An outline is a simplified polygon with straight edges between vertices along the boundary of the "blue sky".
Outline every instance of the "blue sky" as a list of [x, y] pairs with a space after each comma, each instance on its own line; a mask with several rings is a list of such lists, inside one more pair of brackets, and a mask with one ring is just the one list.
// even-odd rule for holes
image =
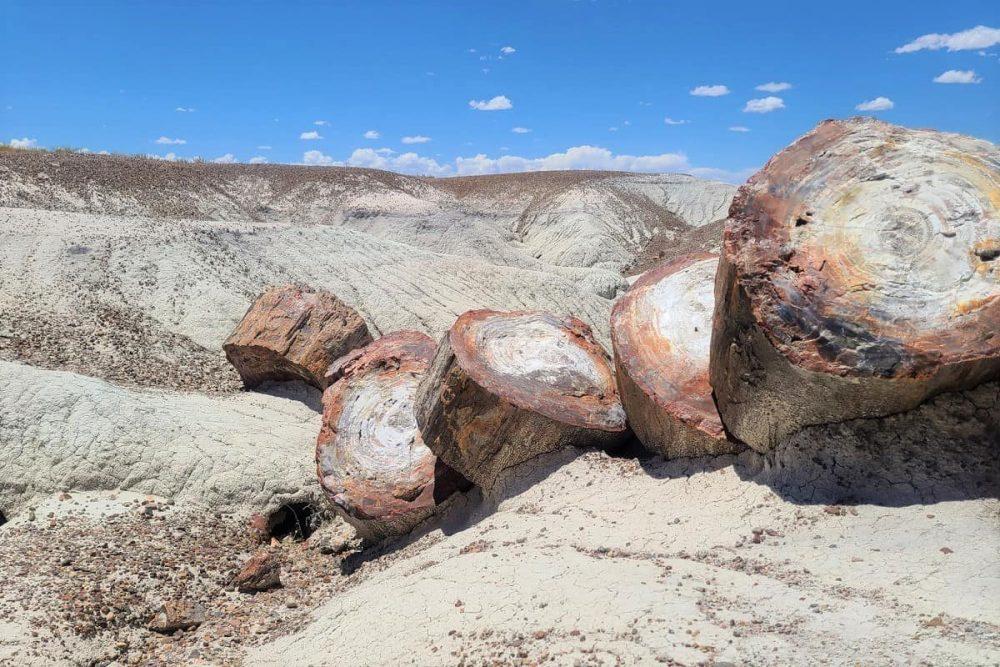
[[187, 158], [370, 166], [441, 175], [547, 168], [615, 168], [651, 171], [681, 171], [738, 181], [822, 118], [855, 116], [858, 105], [885, 97], [869, 113], [896, 123], [961, 132], [997, 141], [1000, 133], [1000, 1], [689, 2], [596, 1], [482, 2], [59, 2], [8, 0], [0, 4], [0, 141], [22, 145], [59, 146]]

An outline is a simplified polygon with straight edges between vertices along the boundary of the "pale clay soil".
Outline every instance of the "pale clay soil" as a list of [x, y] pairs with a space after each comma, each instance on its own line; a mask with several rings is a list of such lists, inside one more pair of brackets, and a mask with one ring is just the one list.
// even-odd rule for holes
[[[682, 251], [714, 247], [733, 187], [684, 177], [567, 172], [436, 180], [366, 170], [169, 164], [131, 158], [0, 151], [0, 524], [0, 665], [238, 665], [999, 664], [1000, 641], [1000, 386], [940, 397], [909, 414], [807, 429], [771, 454], [664, 461], [631, 446], [615, 454], [570, 449], [518, 467], [490, 498], [474, 491], [456, 497], [443, 515], [400, 540], [363, 544], [322, 505], [312, 453], [319, 424], [319, 393], [296, 382], [245, 393], [221, 353], [221, 343], [258, 292], [268, 285], [296, 281], [332, 290], [360, 311], [375, 334], [412, 327], [437, 337], [468, 307], [539, 308], [581, 316], [607, 346], [609, 309], [637, 270]], [[258, 547], [247, 521], [255, 511], [279, 521], [269, 548], [282, 563], [280, 588], [253, 594], [236, 592], [232, 577]], [[166, 635], [148, 627], [165, 602], [196, 609], [200, 625]]]

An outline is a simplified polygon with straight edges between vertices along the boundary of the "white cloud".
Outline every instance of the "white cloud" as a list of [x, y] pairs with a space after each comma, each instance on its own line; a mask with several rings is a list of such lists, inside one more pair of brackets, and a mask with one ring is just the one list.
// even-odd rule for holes
[[10, 146], [14, 148], [34, 148], [38, 146], [36, 139], [24, 137], [20, 139], [16, 138], [12, 138], [9, 143]]
[[744, 112], [753, 113], [768, 113], [780, 109], [785, 108], [784, 102], [781, 98], [773, 96], [769, 96], [764, 98], [752, 99], [747, 102], [743, 110]]
[[365, 139], [374, 140], [379, 139], [381, 136], [380, 132], [373, 130], [368, 130], [363, 135]]
[[431, 138], [426, 136], [420, 135], [416, 135], [412, 136], [405, 136], [400, 139], [403, 144], [420, 144], [430, 142]]
[[147, 154], [147, 157], [157, 160], [167, 161], [172, 162], [180, 160], [180, 161], [184, 161], [184, 158], [181, 158], [173, 152], [168, 152], [167, 154], [162, 156], [153, 154]]
[[532, 130], [529, 128], [518, 126], [511, 128], [511, 132], [518, 134], [526, 134], [531, 132]]
[[516, 49], [510, 46], [505, 46], [500, 49], [500, 50], [502, 54], [506, 55], [510, 55], [516, 52]]
[[728, 128], [730, 131], [743, 133], [750, 132], [750, 129], [744, 126], [731, 126]]
[[758, 85], [755, 89], [759, 91], [773, 93], [781, 92], [793, 88], [792, 84], [785, 82], [769, 82], [764, 84]]
[[689, 174], [702, 178], [740, 184], [744, 182], [751, 176], [758, 171], [758, 167], [753, 167], [735, 171], [708, 167], [696, 167], [688, 170]]
[[254, 156], [248, 160], [248, 164], [264, 164], [268, 163], [268, 159], [263, 156]]
[[609, 133], [610, 132], [615, 132], [619, 131], [619, 127], [615, 126], [612, 126], [608, 128]]
[[950, 51], [972, 50], [985, 49], [1000, 43], [1000, 29], [980, 25], [973, 28], [960, 32], [949, 34], [932, 33], [923, 35], [912, 41], [894, 50], [896, 54], [909, 53], [924, 50], [939, 50], [944, 48]]
[[469, 106], [473, 109], [483, 111], [507, 110], [513, 108], [512, 100], [503, 95], [499, 95], [487, 100], [469, 100]]
[[474, 48], [471, 48], [467, 49], [468, 54], [469, 53], [476, 53], [477, 51], [478, 50]]
[[308, 150], [303, 155], [303, 164], [307, 165], [324, 166], [341, 166], [342, 163], [334, 160], [329, 156], [324, 154], [318, 150]]
[[494, 159], [482, 154], [467, 158], [461, 157], [455, 159], [457, 173], [462, 175], [549, 170], [586, 169], [655, 172], [683, 171], [689, 168], [686, 156], [681, 153], [667, 153], [656, 155], [635, 156], [631, 155], [617, 155], [604, 148], [585, 145], [570, 148], [564, 152], [556, 153], [540, 158], [527, 158], [516, 156], [504, 156]]
[[170, 138], [165, 136], [161, 136], [155, 140], [155, 143], [165, 145], [183, 145], [187, 143], [186, 139], [176, 138]]
[[212, 160], [213, 163], [226, 164], [231, 164], [239, 162], [232, 153], [227, 153], [223, 155]]
[[329, 122], [326, 120], [317, 120], [313, 122], [314, 125], [319, 126], [328, 126]]
[[690, 120], [676, 120], [669, 117], [664, 118], [664, 123], [667, 125], [681, 125], [690, 123]]
[[302, 132], [300, 135], [300, 140], [316, 140], [324, 138], [316, 131], [309, 131], [307, 132]]
[[257, 148], [259, 150], [271, 150], [273, 146], [267, 145], [258, 145]]
[[880, 111], [892, 109], [895, 105], [891, 99], [880, 96], [873, 99], [858, 104], [855, 108], [860, 111]]
[[982, 79], [976, 75], [975, 71], [971, 70], [949, 70], [932, 79], [934, 82], [944, 84], [976, 84], [980, 83]]
[[187, 107], [176, 107], [175, 111], [178, 112], [187, 113], [191, 113], [197, 111], [193, 108]]
[[431, 158], [422, 157], [412, 152], [404, 153], [397, 156], [389, 156], [369, 148], [359, 148], [354, 151], [345, 163], [352, 166], [396, 171], [404, 173], [444, 176], [453, 173], [450, 165], [443, 165]]
[[730, 91], [726, 85], [700, 85], [691, 90], [689, 94], [696, 96], [716, 97], [726, 95], [730, 93]]

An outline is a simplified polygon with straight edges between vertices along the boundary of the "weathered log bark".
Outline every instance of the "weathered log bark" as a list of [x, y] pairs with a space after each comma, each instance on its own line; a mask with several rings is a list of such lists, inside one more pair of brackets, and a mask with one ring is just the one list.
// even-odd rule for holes
[[417, 419], [426, 444], [446, 463], [489, 492], [505, 470], [537, 456], [569, 445], [607, 447], [619, 445], [627, 435], [626, 423], [607, 354], [594, 339], [590, 328], [579, 319], [540, 312], [502, 312], [480, 310], [465, 312], [442, 339], [433, 363], [419, 387], [415, 401]]
[[646, 272], [617, 303], [612, 313], [612, 338], [619, 391], [631, 428], [646, 447], [667, 457], [714, 455], [738, 451], [742, 446], [728, 439], [717, 411], [709, 382], [709, 353], [714, 305], [714, 279], [718, 262], [717, 254], [697, 253], [679, 257]]
[[370, 343], [372, 339], [364, 321], [356, 311], [329, 293], [295, 285], [271, 288], [258, 297], [223, 346], [226, 355], [249, 389], [266, 380], [279, 381], [302, 380], [321, 389], [327, 387], [324, 375], [332, 362], [352, 350]]
[[331, 365], [326, 378], [331, 384], [324, 394], [323, 424], [317, 440], [316, 457], [319, 482], [336, 510], [365, 537], [374, 539], [406, 533], [434, 513], [453, 492], [471, 486], [461, 476], [440, 462], [423, 443], [413, 413], [413, 397], [420, 379], [433, 358], [436, 346], [431, 338], [419, 332], [403, 331], [386, 335], [366, 347], [348, 354]]
[[722, 420], [732, 434], [764, 452], [804, 426], [906, 411], [936, 393], [972, 387], [1000, 376], [1000, 153], [993, 144], [958, 135], [910, 130], [869, 119], [824, 122], [775, 157], [740, 190], [731, 208], [718, 272], [710, 374]]

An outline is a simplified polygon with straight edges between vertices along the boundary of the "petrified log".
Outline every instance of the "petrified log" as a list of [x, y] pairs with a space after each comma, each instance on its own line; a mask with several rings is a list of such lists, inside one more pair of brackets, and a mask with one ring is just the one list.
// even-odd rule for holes
[[559, 317], [543, 312], [503, 312], [476, 310], [463, 313], [442, 340], [430, 369], [421, 383], [415, 400], [416, 414], [425, 442], [443, 461], [486, 490], [492, 489], [503, 471], [539, 455], [568, 445], [608, 447], [621, 443], [628, 432], [608, 356], [593, 337], [589, 326], [574, 317]]
[[713, 399], [709, 378], [709, 355], [714, 305], [714, 279], [718, 262], [717, 254], [697, 253], [676, 258], [646, 272], [617, 303], [612, 313], [612, 337], [619, 392], [631, 428], [646, 447], [667, 457], [711, 455], [734, 452], [742, 447], [727, 438]]
[[730, 432], [758, 450], [766, 451], [803, 426], [906, 411], [938, 392], [967, 388], [1000, 376], [1000, 152], [993, 144], [959, 135], [909, 129], [861, 118], [823, 123], [776, 156], [741, 188], [731, 207], [716, 284], [716, 305], [711, 355], [711, 381], [723, 421]]
[[319, 481], [325, 493], [339, 513], [356, 528], [361, 536], [374, 539], [407, 532], [432, 514], [454, 491], [470, 487], [457, 473], [441, 463], [424, 444], [414, 418], [413, 399], [418, 383], [433, 358], [436, 347], [432, 339], [420, 332], [400, 331], [388, 335], [333, 362], [327, 376], [330, 386], [324, 393], [323, 424], [317, 441], [316, 456]]
[[326, 387], [324, 375], [332, 362], [352, 350], [368, 344], [372, 339], [364, 321], [356, 311], [329, 293], [302, 286], [288, 285], [269, 289], [257, 298], [223, 346], [226, 355], [249, 389], [266, 380], [279, 381], [302, 380], [321, 389]]

